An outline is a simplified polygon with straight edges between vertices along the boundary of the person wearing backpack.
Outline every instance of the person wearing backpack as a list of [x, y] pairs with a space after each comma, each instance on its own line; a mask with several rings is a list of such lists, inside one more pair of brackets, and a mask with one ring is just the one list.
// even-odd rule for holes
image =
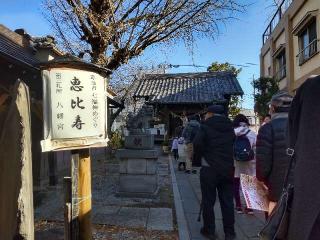
[[[234, 158], [235, 162], [234, 187], [234, 194], [236, 205], [236, 210], [239, 214], [243, 213], [243, 210], [241, 202], [240, 191], [240, 178], [241, 174], [247, 174], [245, 175], [255, 176], [255, 152], [256, 140], [257, 136], [256, 133], [249, 128], [250, 123], [247, 117], [242, 114], [238, 114], [233, 120], [233, 124], [236, 137], [234, 144]], [[245, 208], [245, 213], [252, 215], [253, 213], [252, 209]]]
[[287, 129], [288, 115], [293, 97], [286, 92], [279, 92], [272, 97], [270, 107], [271, 121], [260, 128], [257, 138], [256, 151], [256, 173], [257, 179], [265, 184], [268, 189], [269, 208], [268, 215], [272, 212], [281, 195], [288, 166], [290, 162], [290, 156], [287, 155]]

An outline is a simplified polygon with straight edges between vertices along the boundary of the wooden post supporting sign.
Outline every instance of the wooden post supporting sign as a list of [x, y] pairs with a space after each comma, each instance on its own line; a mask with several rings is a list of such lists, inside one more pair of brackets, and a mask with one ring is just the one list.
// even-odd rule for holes
[[64, 239], [67, 240], [71, 240], [71, 178], [69, 177], [64, 177], [64, 193], [65, 197], [64, 214]]
[[79, 151], [79, 168], [78, 183], [79, 215], [79, 230], [80, 240], [92, 240], [91, 221], [91, 208], [92, 202], [91, 197], [92, 199], [91, 190], [91, 164], [90, 153], [89, 149], [83, 149]]
[[91, 169], [91, 162], [89, 149], [73, 150], [72, 152], [71, 181], [72, 186], [71, 189], [72, 194], [71, 219], [71, 240], [92, 240], [91, 221]]

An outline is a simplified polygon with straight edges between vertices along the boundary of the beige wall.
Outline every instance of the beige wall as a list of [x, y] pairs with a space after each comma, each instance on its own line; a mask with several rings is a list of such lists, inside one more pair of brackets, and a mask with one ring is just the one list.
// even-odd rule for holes
[[265, 77], [269, 76], [268, 71], [269, 67], [271, 67], [272, 60], [271, 57], [271, 51], [269, 50], [263, 57], [263, 70], [264, 68], [263, 72], [264, 76]]
[[307, 12], [319, 9], [320, 7], [320, 1], [318, 0], [308, 0], [307, 2], [306, 0], [301, 9], [296, 13], [292, 19], [293, 27], [294, 28], [307, 13]]
[[[318, 54], [303, 64], [304, 65], [299, 66], [299, 62], [296, 56], [298, 55], [300, 51], [299, 46], [298, 36], [293, 36], [293, 54], [295, 58], [294, 61], [294, 80], [297, 81], [306, 75], [310, 75], [311, 72], [316, 68], [320, 67], [320, 55]], [[301, 20], [307, 13], [307, 12], [312, 11], [319, 9], [320, 9], [320, 2], [319, 0], [308, 0], [300, 10], [292, 19], [293, 28], [295, 28], [297, 25]], [[317, 34], [318, 40], [320, 37], [320, 10], [319, 10], [317, 14], [317, 20], [316, 18], [317, 26]]]
[[281, 44], [285, 44], [285, 32], [283, 31], [276, 40], [275, 43], [275, 50], [277, 50]]
[[287, 79], [285, 78], [283, 79], [279, 82], [279, 89], [281, 90], [285, 90], [287, 87]]
[[35, 55], [37, 59], [38, 59], [42, 62], [44, 62], [52, 60], [57, 56], [53, 56], [55, 55], [53, 54], [51, 49], [39, 49], [36, 53], [36, 55]]

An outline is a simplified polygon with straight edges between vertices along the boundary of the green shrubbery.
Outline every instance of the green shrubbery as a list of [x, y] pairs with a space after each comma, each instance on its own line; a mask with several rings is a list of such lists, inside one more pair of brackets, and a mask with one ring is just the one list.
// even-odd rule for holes
[[124, 147], [124, 140], [121, 133], [118, 131], [114, 131], [116, 132], [112, 132], [110, 138], [109, 143], [109, 147], [113, 150], [119, 149]]
[[262, 77], [253, 81], [252, 85], [256, 90], [254, 97], [255, 103], [255, 111], [258, 115], [261, 121], [263, 121], [263, 119], [269, 112], [269, 107], [268, 103], [269, 103], [273, 95], [279, 91], [279, 82], [274, 78]]

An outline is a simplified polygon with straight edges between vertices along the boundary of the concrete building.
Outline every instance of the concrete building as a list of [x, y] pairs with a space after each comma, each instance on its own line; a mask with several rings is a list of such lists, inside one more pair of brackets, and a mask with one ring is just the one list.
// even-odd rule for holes
[[260, 59], [261, 73], [261, 77], [275, 77], [279, 82], [279, 86], [281, 90], [286, 90], [292, 93], [311, 75], [320, 74], [319, 36], [320, 36], [320, 0], [283, 0], [280, 5], [262, 36], [263, 45], [261, 49]]

